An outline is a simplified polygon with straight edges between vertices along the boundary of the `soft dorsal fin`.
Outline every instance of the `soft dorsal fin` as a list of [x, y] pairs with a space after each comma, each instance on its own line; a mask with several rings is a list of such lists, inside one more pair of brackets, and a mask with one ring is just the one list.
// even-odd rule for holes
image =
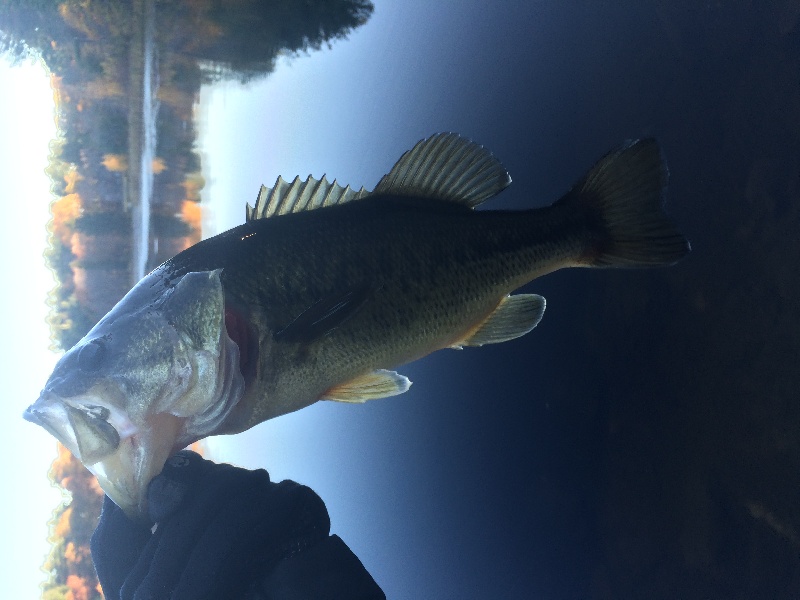
[[393, 371], [378, 369], [336, 386], [328, 390], [322, 395], [321, 399], [352, 403], [362, 403], [368, 400], [392, 396], [404, 393], [409, 389], [411, 382], [408, 378]]
[[372, 193], [425, 197], [465, 204], [472, 208], [501, 191], [511, 183], [511, 178], [498, 160], [485, 148], [454, 133], [439, 133], [419, 142], [402, 156], [387, 175], [382, 178]]
[[324, 175], [319, 181], [310, 175], [304, 182], [297, 177], [289, 184], [280, 175], [272, 188], [261, 187], [254, 208], [247, 204], [246, 211], [246, 221], [311, 210], [326, 206], [340, 204], [365, 197], [368, 193], [363, 187], [356, 191], [349, 186], [342, 187], [335, 181], [329, 183]]

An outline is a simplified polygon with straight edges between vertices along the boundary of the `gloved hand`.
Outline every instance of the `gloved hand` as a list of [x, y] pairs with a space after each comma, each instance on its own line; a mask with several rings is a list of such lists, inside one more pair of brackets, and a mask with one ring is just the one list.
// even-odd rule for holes
[[129, 520], [109, 498], [105, 498], [101, 519], [91, 541], [92, 556], [106, 599], [190, 600], [309, 598], [386, 598], [355, 556], [337, 536], [329, 536], [330, 521], [323, 502], [311, 489], [291, 481], [273, 484], [265, 470], [252, 471], [205, 460], [192, 451], [182, 451], [168, 460], [161, 474], [152, 480], [148, 489], [148, 513], [156, 528]]

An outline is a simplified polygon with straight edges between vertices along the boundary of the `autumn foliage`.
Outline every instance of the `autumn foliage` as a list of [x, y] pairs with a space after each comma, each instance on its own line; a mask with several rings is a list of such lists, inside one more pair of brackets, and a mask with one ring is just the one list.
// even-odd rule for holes
[[91, 535], [97, 525], [103, 500], [103, 493], [94, 477], [63, 445], [58, 444], [58, 456], [51, 466], [50, 478], [69, 493], [69, 499], [55, 510], [51, 524], [50, 540], [52, 545], [51, 554], [44, 565], [49, 574], [43, 598], [47, 600], [95, 600], [103, 597], [93, 566], [89, 545]]

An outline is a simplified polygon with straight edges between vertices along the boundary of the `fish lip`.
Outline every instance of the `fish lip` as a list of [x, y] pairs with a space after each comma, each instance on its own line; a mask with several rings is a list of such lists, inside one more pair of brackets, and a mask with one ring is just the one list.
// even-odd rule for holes
[[61, 398], [51, 392], [44, 391], [37, 400], [26, 409], [22, 416], [26, 420], [42, 427], [52, 435], [80, 460], [80, 454], [77, 440], [71, 427], [66, 407]]
[[22, 416], [26, 421], [39, 425], [43, 427], [45, 426], [44, 422], [40, 419], [37, 412], [33, 407], [33, 405], [29, 405], [23, 413]]

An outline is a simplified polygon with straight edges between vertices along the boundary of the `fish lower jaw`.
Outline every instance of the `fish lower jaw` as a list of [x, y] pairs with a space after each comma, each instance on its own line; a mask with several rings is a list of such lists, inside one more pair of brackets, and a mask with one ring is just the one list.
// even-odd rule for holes
[[133, 435], [121, 440], [116, 451], [97, 462], [87, 467], [97, 478], [104, 492], [131, 518], [146, 519], [147, 503], [147, 488], [151, 480], [160, 473], [167, 459], [180, 448], [175, 448], [175, 441], [179, 438], [185, 419], [164, 413], [146, 418], [145, 424]]

